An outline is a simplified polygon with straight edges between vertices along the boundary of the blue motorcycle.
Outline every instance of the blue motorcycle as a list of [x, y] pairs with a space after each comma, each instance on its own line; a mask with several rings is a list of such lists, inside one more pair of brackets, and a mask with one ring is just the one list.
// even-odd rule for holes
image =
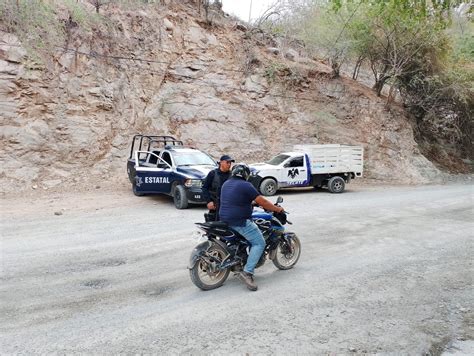
[[[198, 244], [192, 252], [189, 265], [190, 276], [193, 283], [202, 290], [210, 290], [222, 286], [228, 277], [231, 271], [236, 272], [242, 271], [247, 259], [250, 245], [244, 237], [229, 227], [225, 222], [215, 222], [195, 223], [203, 232], [201, 237], [205, 240]], [[263, 265], [268, 257], [279, 270], [289, 270], [296, 265], [301, 253], [301, 242], [294, 233], [285, 231], [284, 224], [292, 224], [287, 219], [287, 213], [275, 213], [264, 211], [253, 211], [252, 219], [260, 229], [266, 241], [266, 247], [256, 267], [257, 268]], [[275, 205], [279, 205], [284, 199], [279, 196]]]

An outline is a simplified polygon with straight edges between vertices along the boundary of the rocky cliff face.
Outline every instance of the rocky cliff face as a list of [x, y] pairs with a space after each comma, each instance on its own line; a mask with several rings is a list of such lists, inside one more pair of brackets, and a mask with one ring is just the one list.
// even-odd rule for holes
[[401, 182], [424, 182], [438, 178], [441, 174], [420, 152], [413, 136], [413, 129], [402, 108], [394, 106], [387, 110], [384, 100], [376, 97], [369, 89], [347, 78], [330, 79], [330, 68], [259, 34], [250, 34], [232, 20], [215, 12], [212, 25], [208, 24], [193, 6], [183, 4], [134, 11], [111, 6], [105, 9], [110, 25], [106, 31], [73, 29], [68, 46], [51, 55], [55, 67], [49, 69], [32, 61], [16, 37], [8, 33], [0, 33], [0, 115], [2, 119], [2, 164], [0, 176], [3, 190], [7, 191], [65, 186], [83, 186], [100, 181], [116, 183], [126, 181], [125, 163], [129, 153], [129, 144], [133, 134], [171, 134], [217, 157], [223, 153], [231, 154], [240, 161], [253, 162], [265, 159], [296, 144], [329, 143], [364, 145], [366, 177]]

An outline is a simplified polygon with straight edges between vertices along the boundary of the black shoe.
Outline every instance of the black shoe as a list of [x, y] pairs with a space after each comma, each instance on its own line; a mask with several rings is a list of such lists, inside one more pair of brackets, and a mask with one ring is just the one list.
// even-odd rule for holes
[[256, 291], [258, 288], [258, 287], [254, 280], [253, 275], [244, 271], [241, 271], [237, 276], [241, 281], [245, 283], [248, 289], [252, 291]]

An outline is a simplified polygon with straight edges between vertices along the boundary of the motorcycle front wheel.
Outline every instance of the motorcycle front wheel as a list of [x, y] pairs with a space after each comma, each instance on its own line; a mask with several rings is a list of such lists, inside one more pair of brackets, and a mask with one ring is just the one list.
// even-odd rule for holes
[[292, 235], [285, 239], [281, 239], [276, 249], [274, 257], [272, 261], [277, 268], [281, 270], [285, 270], [293, 268], [296, 264], [300, 256], [301, 252], [301, 245], [300, 241], [296, 235]]
[[[220, 246], [214, 243], [207, 251], [205, 256], [198, 261], [196, 263], [190, 270], [190, 276], [193, 283], [199, 288], [203, 290], [210, 290], [215, 289], [223, 285], [229, 275], [230, 271], [229, 269], [221, 270], [218, 269], [218, 265], [222, 262], [227, 255], [227, 252]], [[214, 257], [210, 262], [209, 258], [210, 256]]]

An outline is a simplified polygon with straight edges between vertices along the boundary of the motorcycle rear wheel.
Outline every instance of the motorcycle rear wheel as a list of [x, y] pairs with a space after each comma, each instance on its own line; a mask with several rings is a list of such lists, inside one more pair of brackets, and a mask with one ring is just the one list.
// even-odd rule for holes
[[281, 270], [286, 270], [290, 269], [294, 267], [298, 261], [301, 253], [301, 245], [300, 241], [296, 235], [293, 235], [288, 238], [289, 243], [282, 239], [276, 248], [275, 255], [272, 261], [277, 268]]
[[217, 269], [217, 264], [221, 262], [227, 256], [227, 252], [220, 246], [214, 243], [207, 251], [207, 254], [215, 258], [220, 262], [215, 262], [209, 263], [202, 259], [196, 262], [196, 263], [190, 271], [190, 276], [193, 283], [202, 290], [210, 290], [215, 289], [223, 285], [229, 275], [230, 269], [220, 270]]

